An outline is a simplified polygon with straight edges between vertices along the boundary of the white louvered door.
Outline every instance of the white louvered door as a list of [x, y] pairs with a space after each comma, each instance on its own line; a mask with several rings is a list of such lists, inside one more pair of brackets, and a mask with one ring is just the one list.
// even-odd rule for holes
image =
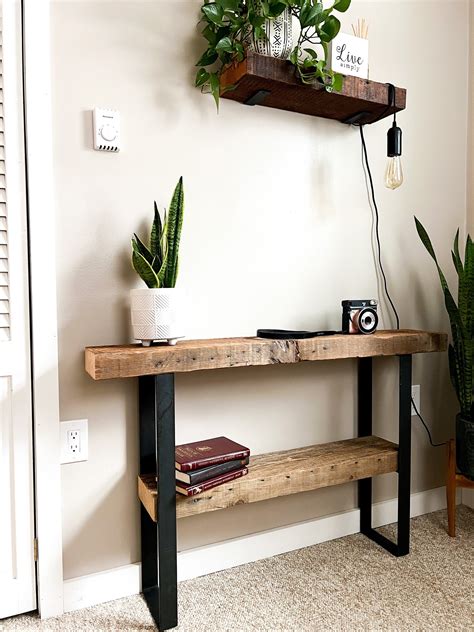
[[27, 233], [21, 68], [21, 17], [19, 0], [0, 0], [0, 82], [0, 350], [0, 619], [36, 608], [36, 595], [34, 549], [34, 511], [31, 388], [28, 297]]

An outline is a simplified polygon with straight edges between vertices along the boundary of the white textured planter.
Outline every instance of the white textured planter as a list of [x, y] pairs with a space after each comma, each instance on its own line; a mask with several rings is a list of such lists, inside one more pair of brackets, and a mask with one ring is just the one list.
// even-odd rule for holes
[[266, 20], [263, 26], [267, 37], [266, 39], [251, 39], [250, 48], [259, 54], [275, 58], [288, 59], [294, 47], [293, 41], [297, 41], [299, 36], [294, 40], [294, 22], [293, 17], [289, 9], [285, 9], [282, 14], [275, 18]]
[[175, 345], [178, 339], [184, 337], [181, 322], [183, 312], [182, 307], [182, 293], [175, 288], [162, 288], [156, 289], [144, 288], [131, 290], [131, 316], [134, 339], [141, 341], [144, 346], [148, 346], [154, 341], [166, 341], [171, 345]]

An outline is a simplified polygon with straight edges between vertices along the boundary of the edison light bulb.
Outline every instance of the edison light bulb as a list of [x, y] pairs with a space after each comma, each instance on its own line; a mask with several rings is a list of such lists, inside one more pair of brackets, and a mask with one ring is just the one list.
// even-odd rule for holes
[[385, 183], [386, 187], [393, 190], [399, 187], [403, 182], [403, 175], [401, 162], [402, 146], [402, 131], [397, 125], [395, 117], [393, 123], [387, 134], [387, 152], [388, 160], [385, 175]]
[[400, 156], [396, 155], [388, 158], [386, 170], [385, 175], [385, 186], [388, 188], [393, 190], [399, 187], [403, 182], [403, 174], [401, 160]]

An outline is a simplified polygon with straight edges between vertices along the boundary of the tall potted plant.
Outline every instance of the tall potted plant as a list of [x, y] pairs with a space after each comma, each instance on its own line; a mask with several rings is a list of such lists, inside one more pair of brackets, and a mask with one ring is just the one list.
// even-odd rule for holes
[[458, 298], [457, 305], [451, 293], [444, 275], [437, 261], [436, 255], [427, 232], [419, 220], [415, 217], [416, 228], [421, 240], [434, 261], [436, 265], [444, 295], [444, 299], [450, 322], [452, 335], [452, 341], [448, 348], [451, 380], [459, 402], [460, 410], [456, 418], [456, 459], [459, 470], [467, 477], [474, 481], [474, 397], [473, 393], [474, 385], [474, 243], [468, 234], [467, 236], [463, 263], [459, 251], [459, 228], [456, 234], [452, 252], [452, 258], [458, 277]]
[[183, 218], [184, 202], [183, 181], [181, 177], [177, 183], [167, 214], [165, 210], [163, 221], [155, 201], [154, 208], [154, 218], [147, 246], [135, 233], [132, 239], [132, 265], [147, 287], [131, 290], [131, 314], [134, 339], [141, 341], [144, 346], [149, 346], [154, 340], [163, 340], [174, 346], [178, 339], [184, 336], [180, 323], [182, 315], [180, 291], [175, 288], [178, 273], [179, 249]]

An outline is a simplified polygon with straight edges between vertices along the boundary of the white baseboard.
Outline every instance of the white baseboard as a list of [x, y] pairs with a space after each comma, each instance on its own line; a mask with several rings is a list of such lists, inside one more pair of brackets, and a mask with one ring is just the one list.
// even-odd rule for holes
[[462, 503], [467, 506], [474, 509], [474, 489], [462, 489]]
[[[185, 551], [178, 553], [178, 580], [182, 581], [277, 555], [359, 532], [359, 509], [348, 511], [288, 526]], [[71, 579], [64, 581], [64, 611], [68, 612], [128, 596], [137, 594], [141, 591], [140, 580], [140, 564], [136, 563], [105, 571]], [[445, 487], [441, 487], [411, 495], [411, 517], [432, 512], [446, 507]], [[397, 517], [397, 503], [395, 499], [375, 504], [373, 508], [373, 525], [377, 527], [395, 522]]]

